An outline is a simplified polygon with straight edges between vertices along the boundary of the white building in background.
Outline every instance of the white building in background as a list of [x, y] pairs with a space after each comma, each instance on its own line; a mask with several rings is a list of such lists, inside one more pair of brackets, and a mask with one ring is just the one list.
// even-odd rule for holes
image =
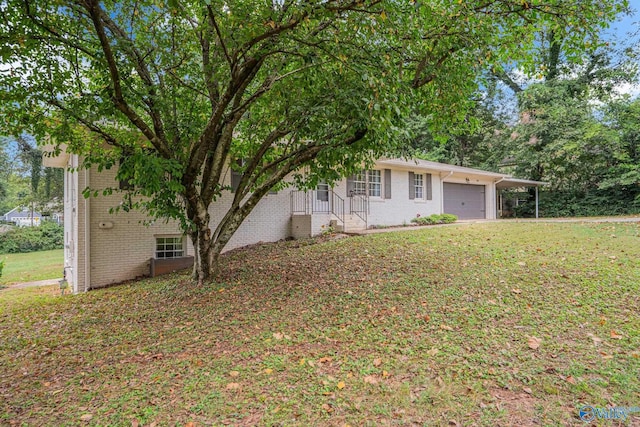
[[41, 222], [42, 216], [39, 212], [31, 209], [27, 207], [17, 207], [3, 215], [2, 219], [8, 222], [12, 222], [18, 226], [22, 227], [39, 226]]

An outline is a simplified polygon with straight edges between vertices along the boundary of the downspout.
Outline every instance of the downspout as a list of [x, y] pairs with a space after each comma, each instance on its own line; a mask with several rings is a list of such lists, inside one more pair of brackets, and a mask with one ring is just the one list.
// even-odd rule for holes
[[536, 184], [535, 189], [535, 197], [536, 201], [535, 208], [535, 216], [537, 220], [539, 217], [539, 200], [538, 187]]
[[[85, 209], [84, 210], [84, 244], [85, 248], [84, 267], [84, 290], [85, 292], [91, 289], [90, 280], [91, 275], [90, 274], [90, 197], [86, 197], [88, 198], [84, 198]], [[90, 172], [88, 168], [85, 168], [84, 172], [85, 176], [85, 188], [88, 188], [90, 185]]]
[[440, 184], [441, 188], [440, 199], [440, 213], [445, 213], [444, 210], [444, 180], [453, 175], [455, 171], [451, 170], [447, 175], [443, 177], [441, 176]]

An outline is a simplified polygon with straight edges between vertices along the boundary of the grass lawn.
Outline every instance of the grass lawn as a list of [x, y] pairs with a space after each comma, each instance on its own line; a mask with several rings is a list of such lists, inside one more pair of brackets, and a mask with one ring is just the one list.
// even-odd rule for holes
[[[588, 424], [578, 418], [581, 406], [640, 406], [640, 224], [506, 223], [502, 222], [431, 228], [338, 239], [287, 242], [235, 251], [225, 257], [222, 280], [202, 288], [190, 284], [186, 275], [173, 275], [74, 296], [59, 296], [56, 288], [0, 291], [0, 423], [22, 425], [199, 425], [274, 425], [371, 426], [388, 425], [497, 426], [620, 425], [607, 419]], [[640, 413], [630, 414], [621, 425], [640, 425]]]
[[50, 279], [61, 278], [64, 262], [64, 252], [62, 248], [54, 250], [16, 254], [0, 254], [0, 260], [5, 260], [5, 264], [2, 275], [0, 278], [0, 285], [16, 283], [36, 281]]

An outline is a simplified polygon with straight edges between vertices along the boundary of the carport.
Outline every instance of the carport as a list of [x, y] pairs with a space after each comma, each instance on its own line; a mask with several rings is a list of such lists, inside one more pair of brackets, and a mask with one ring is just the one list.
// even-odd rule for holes
[[549, 184], [546, 182], [505, 177], [495, 182], [495, 187], [498, 193], [497, 201], [498, 205], [497, 208], [499, 213], [503, 210], [501, 208], [503, 203], [502, 194], [502, 190], [506, 189], [523, 188], [523, 189], [535, 187], [535, 218], [539, 218], [539, 196], [538, 187]]

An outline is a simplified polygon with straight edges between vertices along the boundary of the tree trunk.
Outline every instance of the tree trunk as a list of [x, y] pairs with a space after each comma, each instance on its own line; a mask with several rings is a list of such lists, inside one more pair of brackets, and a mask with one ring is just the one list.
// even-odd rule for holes
[[202, 284], [211, 279], [211, 265], [209, 261], [211, 250], [211, 243], [210, 216], [208, 212], [208, 207], [197, 194], [197, 190], [192, 187], [188, 187], [184, 198], [186, 205], [187, 215], [189, 219], [193, 224], [193, 228], [189, 234], [194, 248], [194, 260], [193, 279]]

